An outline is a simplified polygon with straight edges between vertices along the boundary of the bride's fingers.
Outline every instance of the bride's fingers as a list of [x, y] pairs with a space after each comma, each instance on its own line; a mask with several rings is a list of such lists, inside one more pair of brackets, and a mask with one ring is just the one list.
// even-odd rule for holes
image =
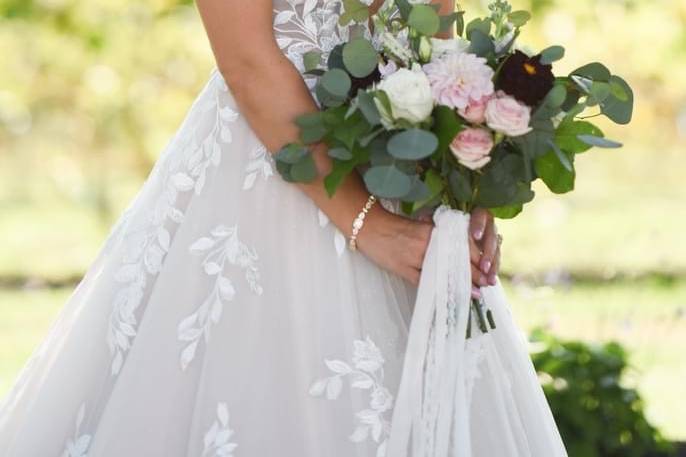
[[488, 222], [490, 218], [488, 210], [478, 208], [471, 212], [470, 223], [469, 233], [478, 241], [482, 239], [487, 227]]
[[470, 260], [472, 264], [479, 265], [482, 256], [482, 253], [480, 248], [473, 237], [471, 235], [467, 237], [469, 238]]
[[482, 242], [483, 254], [480, 260], [479, 267], [486, 274], [488, 274], [495, 262], [496, 251], [498, 250], [498, 244], [497, 231], [495, 225], [492, 220], [491, 220], [487, 226]]
[[489, 284], [494, 285], [496, 284], [496, 276], [499, 272], [501, 257], [501, 250], [502, 249], [498, 248], [496, 254], [495, 259], [491, 268], [487, 276]]
[[476, 266], [473, 264], [471, 264], [472, 283], [477, 287], [488, 286], [487, 276]]

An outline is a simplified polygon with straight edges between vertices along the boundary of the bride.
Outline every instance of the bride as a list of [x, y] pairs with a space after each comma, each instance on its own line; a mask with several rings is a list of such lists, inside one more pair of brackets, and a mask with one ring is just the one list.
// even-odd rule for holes
[[[0, 405], [0, 455], [6, 457], [179, 457], [183, 456], [288, 457], [369, 457], [386, 455], [412, 311], [422, 263], [432, 229], [432, 222], [399, 216], [391, 200], [372, 206], [356, 240], [358, 251], [349, 249], [354, 221], [370, 197], [358, 175], [348, 179], [332, 199], [327, 197], [321, 179], [309, 184], [289, 184], [279, 178], [270, 154], [299, 136], [293, 118], [318, 108], [312, 95], [313, 81], [303, 73], [303, 55], [312, 49], [326, 53], [353, 33], [370, 33], [370, 29], [338, 26], [345, 0], [197, 0], [218, 65], [133, 203], [116, 224], [97, 258]], [[567, 455], [520, 337], [506, 308], [495, 309], [498, 331], [470, 339], [466, 379], [472, 393], [469, 412], [471, 449], [459, 457], [553, 457]], [[494, 293], [500, 246], [493, 221], [485, 210], [472, 213], [470, 228], [473, 294]], [[322, 145], [314, 151], [321, 177], [331, 165]], [[452, 0], [439, 0], [443, 12], [454, 8]]]

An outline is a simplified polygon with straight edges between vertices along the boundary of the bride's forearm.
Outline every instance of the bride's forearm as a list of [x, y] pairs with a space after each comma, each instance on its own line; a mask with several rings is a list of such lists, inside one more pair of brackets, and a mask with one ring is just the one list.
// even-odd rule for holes
[[[283, 145], [298, 140], [298, 129], [294, 122], [296, 117], [318, 109], [300, 74], [286, 58], [279, 54], [267, 59], [262, 55], [259, 62], [252, 63], [242, 62], [241, 67], [225, 68], [220, 69], [238, 104], [241, 111], [260, 140], [272, 153], [278, 151]], [[313, 155], [318, 171], [317, 179], [309, 183], [296, 184], [331, 220], [347, 237], [351, 234], [353, 221], [365, 203], [369, 195], [359, 175], [355, 172], [341, 185], [333, 197], [327, 195], [323, 181], [333, 165], [324, 145], [319, 144], [312, 147]], [[383, 212], [376, 208], [369, 218], [384, 218]]]

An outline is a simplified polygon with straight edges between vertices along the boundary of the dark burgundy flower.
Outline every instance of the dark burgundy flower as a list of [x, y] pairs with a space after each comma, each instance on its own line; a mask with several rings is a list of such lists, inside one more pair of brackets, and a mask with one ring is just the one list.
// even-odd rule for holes
[[531, 107], [536, 107], [543, 99], [553, 87], [555, 78], [552, 72], [552, 66], [541, 64], [541, 55], [530, 57], [520, 51], [515, 51], [505, 62], [500, 71], [496, 84], [497, 89], [502, 90], [506, 93], [514, 97], [521, 102]]
[[357, 93], [358, 89], [365, 89], [369, 88], [372, 84], [381, 80], [381, 75], [377, 66], [369, 75], [363, 78], [357, 78], [351, 75], [351, 79], [352, 83], [350, 94], [354, 97]]

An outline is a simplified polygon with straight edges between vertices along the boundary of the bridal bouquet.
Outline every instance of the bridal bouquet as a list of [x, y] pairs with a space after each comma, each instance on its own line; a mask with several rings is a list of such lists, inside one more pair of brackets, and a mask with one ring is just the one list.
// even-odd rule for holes
[[[436, 225], [424, 261], [393, 422], [389, 455], [404, 456], [411, 435], [416, 456], [445, 454], [434, 450], [469, 442], [467, 406], [470, 394], [465, 388], [465, 349], [474, 320], [483, 334], [496, 327], [493, 317], [506, 308], [499, 285], [487, 289], [482, 300], [470, 300], [471, 281], [469, 268], [468, 215], [474, 207], [488, 208], [496, 218], [514, 218], [533, 197], [532, 183], [540, 178], [552, 192], [562, 194], [574, 189], [576, 156], [594, 147], [616, 148], [622, 145], [605, 138], [603, 132], [587, 119], [602, 115], [621, 125], [631, 122], [634, 95], [627, 82], [596, 61], [564, 75], [554, 75], [553, 64], [564, 57], [564, 47], [552, 46], [535, 53], [517, 45], [521, 29], [531, 18], [527, 11], [514, 11], [506, 0], [494, 0], [489, 6], [490, 16], [465, 22], [462, 10], [442, 17], [428, 0], [389, 0], [372, 18], [373, 35], [364, 30], [331, 50], [323, 67], [319, 52], [305, 53], [303, 61], [308, 74], [318, 76], [315, 93], [322, 110], [297, 118], [301, 142], [287, 145], [275, 155], [278, 170], [287, 181], [310, 181], [317, 175], [309, 145], [325, 142], [334, 165], [324, 183], [331, 196], [346, 176], [358, 169], [370, 193], [379, 197], [399, 200], [405, 214], [434, 210]], [[369, 21], [368, 0], [344, 0], [340, 25]], [[451, 30], [455, 38], [438, 38]]]
[[[602, 114], [620, 125], [631, 121], [634, 94], [625, 80], [609, 71], [602, 63], [593, 62], [562, 76], [553, 74], [553, 64], [564, 56], [564, 47], [554, 45], [535, 54], [519, 47], [516, 39], [531, 16], [527, 11], [513, 11], [508, 1], [496, 0], [489, 5], [490, 16], [473, 20], [465, 26], [463, 11], [441, 16], [427, 0], [389, 0], [373, 18], [374, 34], [354, 36], [330, 51], [325, 68], [320, 68], [321, 56], [315, 51], [304, 54], [306, 72], [319, 76], [315, 91], [322, 111], [298, 117], [301, 143], [287, 145], [275, 155], [279, 172], [288, 181], [311, 181], [317, 173], [307, 146], [324, 141], [334, 166], [324, 183], [331, 196], [348, 174], [360, 168], [369, 192], [379, 197], [401, 200], [403, 211], [410, 215], [422, 210], [432, 210], [442, 205], [468, 213], [475, 207], [488, 208], [496, 218], [514, 218], [533, 197], [532, 183], [540, 178], [553, 193], [567, 193], [575, 187], [575, 156], [593, 147], [616, 148], [622, 145], [605, 138], [601, 129], [584, 119]], [[345, 0], [340, 25], [370, 20], [367, 5], [361, 0]], [[484, 332], [488, 320], [493, 328], [492, 317], [476, 305], [479, 326]], [[434, 36], [453, 29], [457, 37], [443, 40]]]

